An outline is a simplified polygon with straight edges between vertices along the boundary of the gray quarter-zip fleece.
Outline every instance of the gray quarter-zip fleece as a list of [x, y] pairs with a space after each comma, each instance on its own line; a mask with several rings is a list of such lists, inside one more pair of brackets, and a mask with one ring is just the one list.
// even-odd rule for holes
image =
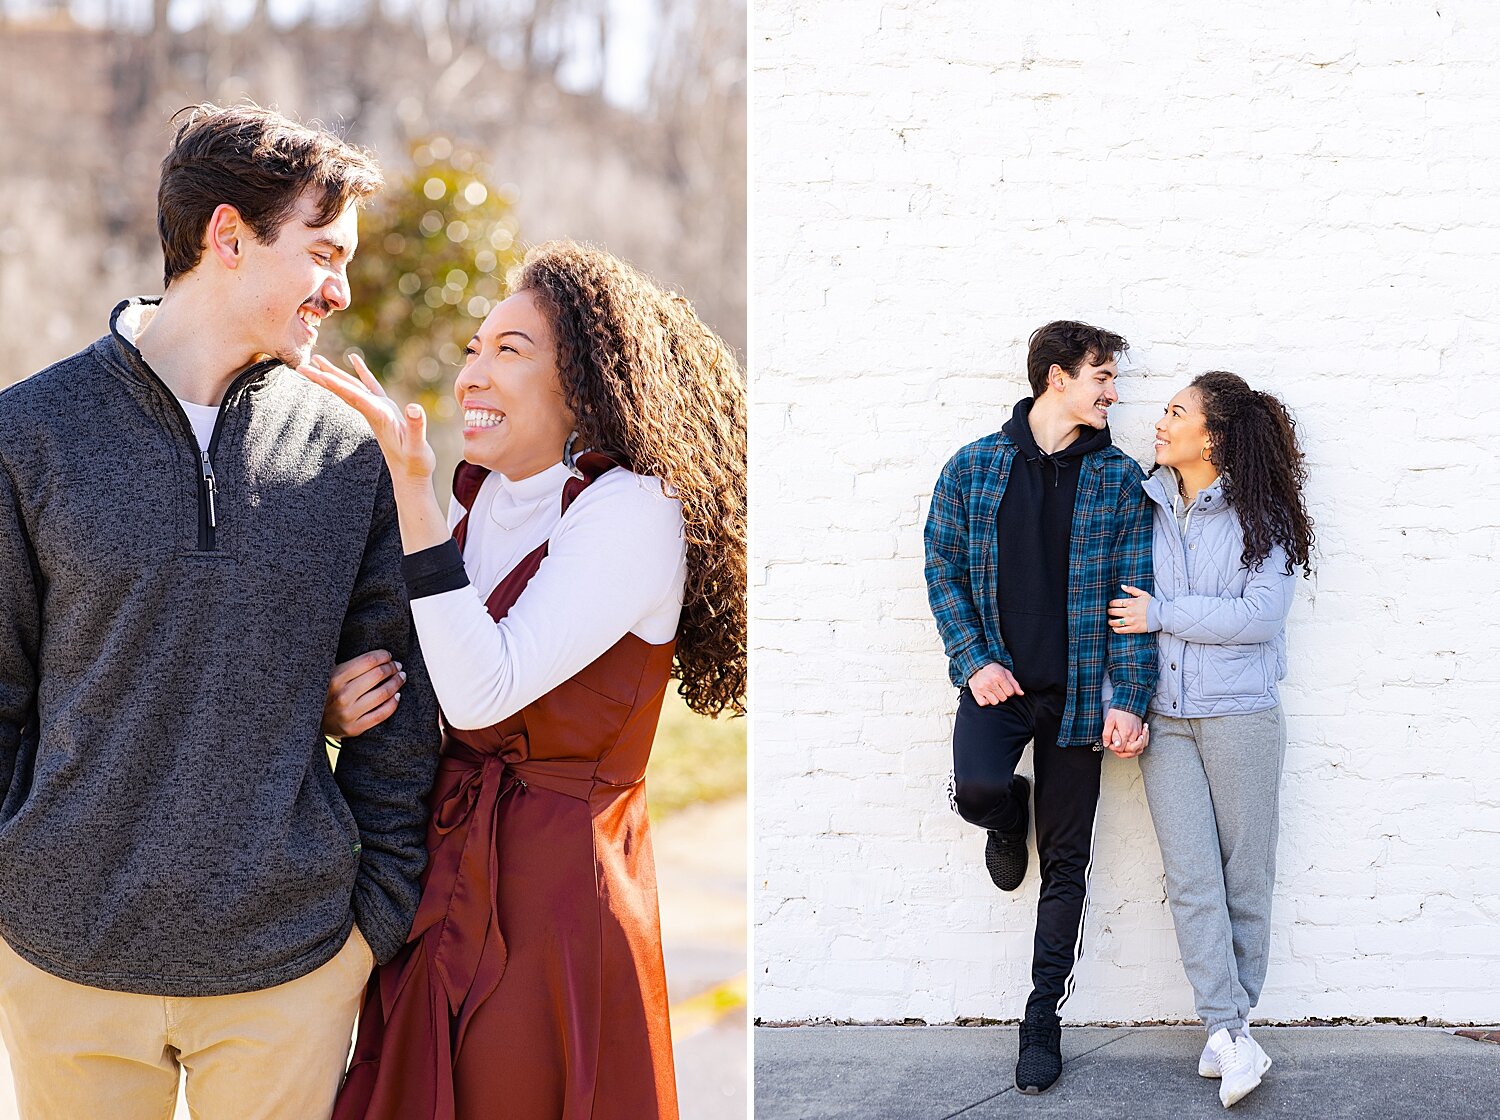
[[[403, 943], [414, 917], [425, 858], [425, 805], [437, 757], [436, 707], [415, 640], [399, 569], [401, 550], [391, 485], [378, 449], [359, 416], [291, 371], [268, 360], [238, 376], [227, 393], [205, 458], [176, 399], [115, 326], [128, 301], [115, 309], [109, 336], [0, 395], [0, 707], [0, 936], [37, 967], [82, 985], [153, 994], [195, 997], [262, 989], [299, 977], [335, 956], [356, 919], [379, 960], [389, 959]], [[371, 648], [389, 648], [409, 673], [397, 712], [385, 723], [343, 744], [335, 776], [319, 727], [332, 665]]]

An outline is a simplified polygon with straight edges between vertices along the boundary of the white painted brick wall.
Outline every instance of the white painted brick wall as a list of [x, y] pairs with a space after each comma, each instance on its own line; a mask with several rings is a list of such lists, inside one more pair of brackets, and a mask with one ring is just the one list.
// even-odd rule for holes
[[[1013, 898], [994, 891], [980, 863], [982, 835], [946, 809], [952, 694], [923, 590], [921, 528], [933, 479], [953, 449], [998, 427], [1024, 389], [1024, 340], [1044, 320], [1071, 316], [1122, 331], [1134, 344], [1113, 423], [1117, 443], [1143, 460], [1160, 405], [1196, 372], [1225, 367], [1281, 394], [1298, 413], [1312, 472], [1309, 497], [1321, 540], [1317, 577], [1298, 586], [1285, 697], [1290, 727], [1271, 968], [1260, 1017], [1427, 1016], [1453, 1022], [1500, 1021], [1500, 494], [1500, 145], [1500, 7], [1480, 2], [1061, 3], [758, 0], [754, 41], [754, 601], [758, 1014], [761, 1020], [1016, 1017], [1027, 992], [1036, 874]], [[1068, 1012], [1073, 1021], [1191, 1019], [1137, 764], [1107, 757], [1086, 955]]]

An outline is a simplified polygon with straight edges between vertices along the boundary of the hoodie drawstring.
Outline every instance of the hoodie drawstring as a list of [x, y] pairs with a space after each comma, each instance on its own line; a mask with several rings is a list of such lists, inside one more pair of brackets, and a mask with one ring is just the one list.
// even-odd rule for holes
[[1057, 458], [1045, 452], [1038, 452], [1037, 456], [1027, 456], [1028, 462], [1050, 465], [1054, 472], [1054, 489], [1058, 488], [1060, 484], [1061, 465]]

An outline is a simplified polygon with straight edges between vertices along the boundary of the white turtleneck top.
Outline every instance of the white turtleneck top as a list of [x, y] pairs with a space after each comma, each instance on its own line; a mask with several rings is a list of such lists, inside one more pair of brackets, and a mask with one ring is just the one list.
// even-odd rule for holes
[[[653, 645], [671, 641], [678, 628], [686, 574], [686, 547], [680, 501], [665, 495], [659, 480], [616, 468], [599, 477], [561, 515], [561, 495], [571, 471], [561, 463], [519, 482], [493, 472], [485, 478], [470, 510], [463, 561], [470, 585], [412, 599], [411, 607], [426, 664], [446, 721], [456, 728], [482, 728], [495, 724], [575, 675], [630, 632]], [[548, 554], [514, 606], [498, 624], [490, 618], [484, 603], [500, 580], [541, 543], [550, 541]], [[455, 498], [449, 508], [450, 526], [456, 526], [464, 511]]]

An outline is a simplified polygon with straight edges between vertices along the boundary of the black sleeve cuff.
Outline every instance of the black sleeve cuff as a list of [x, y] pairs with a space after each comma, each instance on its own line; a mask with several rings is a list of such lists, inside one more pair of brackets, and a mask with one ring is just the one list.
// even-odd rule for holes
[[426, 597], [462, 588], [469, 584], [460, 549], [456, 541], [451, 539], [438, 545], [402, 557], [401, 567], [410, 600]]

